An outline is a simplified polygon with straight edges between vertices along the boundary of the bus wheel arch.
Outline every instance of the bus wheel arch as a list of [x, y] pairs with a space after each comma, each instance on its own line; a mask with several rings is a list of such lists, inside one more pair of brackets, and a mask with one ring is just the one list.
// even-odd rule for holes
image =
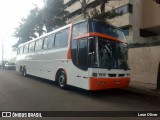
[[63, 68], [59, 68], [56, 73], [55, 81], [59, 86], [60, 88], [65, 89], [67, 86], [67, 76], [66, 72]]

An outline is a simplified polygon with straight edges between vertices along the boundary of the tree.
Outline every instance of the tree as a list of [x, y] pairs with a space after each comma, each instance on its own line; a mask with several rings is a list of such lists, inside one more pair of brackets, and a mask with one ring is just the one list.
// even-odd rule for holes
[[65, 18], [67, 17], [65, 17], [68, 13], [69, 12], [65, 11], [65, 7], [63, 3], [63, 0], [47, 0], [45, 6], [43, 10], [44, 17], [43, 18], [44, 24], [46, 28], [47, 32], [49, 32], [58, 27], [62, 26], [66, 24], [65, 22]]
[[78, 0], [81, 4], [82, 11], [83, 17], [84, 19], [88, 17], [89, 18], [93, 18], [103, 21], [107, 21], [105, 20], [118, 16], [123, 14], [121, 13], [117, 13], [113, 10], [106, 12], [105, 9], [106, 11], [106, 6], [108, 5], [105, 5], [109, 3], [109, 1], [114, 1], [112, 0], [96, 0], [100, 6], [100, 10], [99, 10], [95, 8], [92, 10], [91, 11], [88, 15], [87, 10], [87, 4], [91, 1], [89, 0]]
[[28, 41], [32, 39], [32, 38], [36, 38], [38, 36], [34, 33], [36, 33], [37, 30], [38, 32], [37, 27], [38, 26], [36, 17], [38, 13], [39, 9], [36, 7], [30, 11], [30, 13], [26, 19], [24, 18], [21, 19], [20, 25], [16, 28], [13, 36], [19, 38], [18, 44], [19, 43], [23, 43]]
[[87, 18], [87, 4], [88, 4], [90, 0], [78, 0], [81, 4], [82, 14], [84, 19]]
[[[56, 28], [62, 26], [66, 24], [65, 21], [66, 17], [65, 17], [68, 13], [68, 12], [64, 10], [63, 0], [46, 0], [45, 2], [45, 6], [41, 9], [39, 9], [35, 4], [35, 8], [30, 11], [30, 13], [26, 19], [22, 18], [22, 19], [19, 25], [15, 30], [14, 35], [14, 37], [16, 37], [20, 40], [13, 46], [16, 47], [21, 43], [27, 42], [28, 41], [41, 35], [45, 32], [50, 32], [51, 31]], [[44, 29], [45, 26], [46, 30], [46, 31]]]

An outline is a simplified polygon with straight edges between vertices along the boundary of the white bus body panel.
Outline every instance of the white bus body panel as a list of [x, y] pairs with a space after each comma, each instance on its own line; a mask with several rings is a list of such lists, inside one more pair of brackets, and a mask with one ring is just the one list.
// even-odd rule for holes
[[67, 47], [63, 47], [65, 48], [62, 48], [40, 51], [32, 53], [25, 54], [19, 55], [17, 56], [16, 69], [18, 71], [20, 70], [20, 66], [24, 66], [25, 65], [27, 73], [27, 74], [43, 78], [55, 81], [55, 77], [56, 73], [59, 68], [63, 68], [65, 70], [67, 78], [67, 84], [70, 85], [89, 90], [89, 82], [88, 75], [88, 71], [84, 71], [79, 69], [75, 66], [73, 65], [72, 60], [65, 59], [67, 58]]

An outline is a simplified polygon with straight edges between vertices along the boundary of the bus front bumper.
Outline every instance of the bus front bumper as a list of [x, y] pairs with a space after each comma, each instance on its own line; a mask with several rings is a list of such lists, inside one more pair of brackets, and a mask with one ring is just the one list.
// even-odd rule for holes
[[91, 77], [90, 80], [90, 90], [102, 90], [116, 88], [125, 88], [129, 86], [130, 78], [129, 77], [119, 78], [95, 78]]

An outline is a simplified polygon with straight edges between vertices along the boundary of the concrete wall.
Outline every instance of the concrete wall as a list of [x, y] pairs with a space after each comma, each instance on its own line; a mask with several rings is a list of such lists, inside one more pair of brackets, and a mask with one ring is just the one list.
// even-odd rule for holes
[[158, 68], [160, 61], [160, 46], [152, 46], [154, 47], [149, 47], [133, 48], [129, 49], [129, 63], [131, 70], [131, 81], [130, 86], [133, 86], [138, 88], [151, 89], [156, 89], [157, 85]]
[[141, 9], [141, 28], [147, 28], [156, 26], [160, 26], [160, 5], [155, 2], [156, 1], [150, 0], [141, 0], [142, 4]]

